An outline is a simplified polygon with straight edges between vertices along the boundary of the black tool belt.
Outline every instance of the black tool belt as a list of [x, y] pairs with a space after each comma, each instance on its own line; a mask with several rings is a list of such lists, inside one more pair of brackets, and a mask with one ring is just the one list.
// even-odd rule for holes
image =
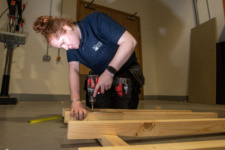
[[145, 83], [145, 79], [142, 72], [141, 67], [139, 63], [137, 63], [135, 64], [128, 68], [128, 69], [132, 76], [135, 80], [137, 82], [135, 82], [138, 87], [141, 88]]

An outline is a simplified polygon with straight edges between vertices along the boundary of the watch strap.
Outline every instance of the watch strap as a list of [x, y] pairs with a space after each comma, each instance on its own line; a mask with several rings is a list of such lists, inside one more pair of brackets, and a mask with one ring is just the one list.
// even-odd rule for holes
[[114, 67], [110, 66], [108, 66], [107, 69], [109, 72], [115, 75], [117, 72], [117, 71]]

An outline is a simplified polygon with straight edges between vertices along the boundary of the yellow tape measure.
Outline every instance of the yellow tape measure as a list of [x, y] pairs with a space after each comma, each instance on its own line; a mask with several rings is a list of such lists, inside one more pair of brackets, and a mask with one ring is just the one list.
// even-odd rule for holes
[[45, 121], [53, 120], [58, 119], [63, 117], [61, 116], [53, 116], [55, 117], [41, 118], [42, 119], [29, 120], [29, 124], [31, 124]]

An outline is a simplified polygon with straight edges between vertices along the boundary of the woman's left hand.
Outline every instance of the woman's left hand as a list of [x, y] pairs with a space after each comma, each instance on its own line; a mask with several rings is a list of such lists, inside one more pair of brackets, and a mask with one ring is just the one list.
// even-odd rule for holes
[[113, 80], [114, 75], [107, 70], [105, 70], [101, 75], [99, 78], [98, 82], [95, 88], [95, 90], [93, 96], [96, 97], [97, 93], [100, 87], [101, 90], [101, 93], [103, 93], [111, 88]]

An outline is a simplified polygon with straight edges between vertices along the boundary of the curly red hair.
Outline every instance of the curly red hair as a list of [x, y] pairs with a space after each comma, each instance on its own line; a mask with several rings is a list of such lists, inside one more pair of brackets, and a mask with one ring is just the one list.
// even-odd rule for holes
[[60, 36], [61, 35], [66, 32], [63, 28], [64, 26], [65, 25], [70, 26], [73, 30], [74, 22], [76, 21], [68, 18], [57, 17], [53, 18], [52, 16], [41, 16], [37, 18], [33, 25], [33, 28], [36, 33], [41, 33], [46, 39], [48, 43], [49, 43], [52, 37], [54, 37], [59, 38]]

